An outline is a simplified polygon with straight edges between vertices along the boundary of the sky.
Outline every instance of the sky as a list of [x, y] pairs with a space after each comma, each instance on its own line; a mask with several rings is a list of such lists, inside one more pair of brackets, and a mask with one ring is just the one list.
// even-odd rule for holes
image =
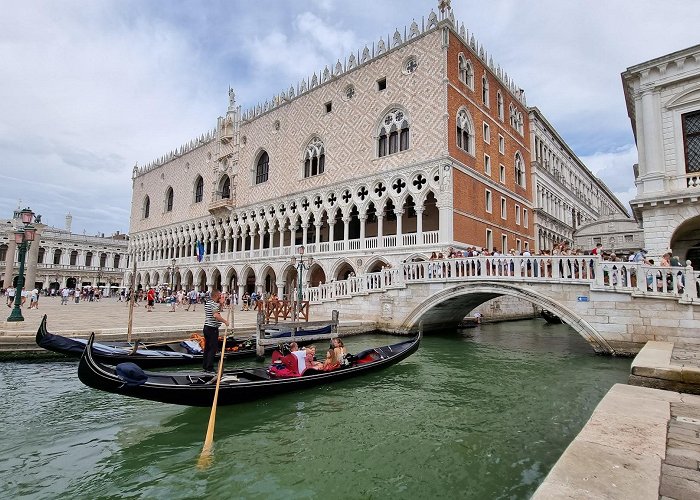
[[[41, 214], [43, 223], [63, 228], [67, 211], [73, 215], [73, 232], [90, 234], [128, 232], [133, 166], [146, 164], [215, 127], [217, 117], [226, 113], [230, 85], [244, 110], [268, 99], [314, 73], [387, 35], [437, 11], [437, 0], [219, 0], [198, 1], [190, 0], [0, 0], [0, 218], [9, 218], [20, 203]], [[586, 165], [626, 204], [635, 194], [632, 171], [637, 155], [619, 74], [628, 67], [699, 43], [700, 9], [696, 0], [489, 0], [452, 0], [453, 13], [526, 93], [528, 105], [537, 106]]]

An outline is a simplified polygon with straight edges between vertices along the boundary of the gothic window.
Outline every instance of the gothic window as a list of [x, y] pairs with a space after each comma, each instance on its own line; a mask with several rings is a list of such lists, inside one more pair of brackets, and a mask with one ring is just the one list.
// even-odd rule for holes
[[220, 182], [220, 187], [219, 191], [220, 193], [221, 199], [231, 199], [231, 181], [229, 175], [224, 175]]
[[461, 149], [469, 153], [474, 154], [475, 149], [474, 142], [474, 127], [471, 118], [466, 110], [462, 108], [457, 115], [457, 146]]
[[256, 167], [256, 171], [255, 184], [260, 184], [265, 182], [268, 180], [269, 172], [269, 155], [264, 151], [260, 155], [258, 159]]
[[173, 208], [174, 193], [172, 187], [169, 187], [166, 193], [166, 212], [171, 212]]
[[499, 119], [502, 121], [504, 120], [504, 103], [502, 95], [500, 91], [498, 91], [497, 94], [497, 110]]
[[700, 111], [695, 112], [682, 115], [683, 125], [684, 145], [686, 160], [686, 173], [696, 173], [700, 172]]
[[472, 66], [470, 61], [466, 60], [463, 54], [459, 53], [459, 79], [469, 87], [473, 90], [474, 84], [474, 75]]
[[150, 199], [147, 195], [144, 200], [143, 211], [143, 217], [144, 219], [149, 217], [150, 213]]
[[202, 202], [203, 198], [203, 194], [204, 184], [203, 178], [200, 176], [198, 176], [195, 182], [194, 201], [196, 203]]
[[324, 173], [325, 169], [325, 148], [323, 143], [320, 138], [316, 137], [309, 142], [306, 148], [304, 160], [304, 178], [315, 176]]
[[489, 106], [489, 84], [488, 79], [485, 74], [482, 78], [482, 101], [484, 105]]
[[403, 111], [399, 109], [393, 109], [385, 115], [380, 126], [378, 141], [378, 156], [381, 157], [409, 149], [409, 122], [407, 117]]
[[510, 126], [514, 128], [516, 127], [516, 114], [515, 107], [511, 104], [509, 107], [509, 112]]
[[525, 187], [525, 177], [524, 164], [519, 152], [515, 156], [515, 162], [514, 166], [515, 176], [515, 180], [516, 184], [522, 187]]

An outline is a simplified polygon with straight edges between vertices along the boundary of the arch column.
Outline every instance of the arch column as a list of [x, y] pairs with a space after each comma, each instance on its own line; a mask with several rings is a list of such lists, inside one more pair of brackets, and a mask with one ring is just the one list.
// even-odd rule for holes
[[366, 225], [366, 221], [367, 217], [366, 213], [362, 213], [359, 218], [360, 222], [360, 247], [361, 249], [365, 249], [365, 243]]
[[417, 245], [423, 245], [423, 219], [424, 207], [422, 206], [420, 207], [416, 207], [417, 231]]
[[291, 237], [290, 242], [290, 246], [292, 250], [292, 253], [294, 253], [294, 249], [296, 245], [295, 240], [296, 242], [296, 233], [297, 229], [298, 229], [296, 225], [292, 226], [290, 224], [290, 235]]
[[348, 244], [349, 238], [349, 225], [351, 218], [349, 217], [343, 217], [344, 229], [344, 249], [347, 251], [349, 247], [349, 242]]
[[264, 237], [265, 229], [262, 227], [258, 230], [259, 244], [258, 250], [259, 250], [261, 254], [264, 247]]
[[383, 210], [381, 213], [377, 210], [377, 237], [378, 239], [377, 244], [378, 248], [382, 248], [384, 247], [383, 240]]
[[[4, 283], [3, 287], [8, 288], [12, 286], [13, 279], [13, 275], [16, 250], [16, 244], [14, 239], [14, 235], [13, 233], [8, 242], [8, 246], [6, 256], [6, 264], [4, 276]], [[51, 254], [51, 259], [53, 259], [53, 254]]]
[[331, 252], [335, 249], [333, 249], [334, 237], [334, 232], [335, 220], [334, 218], [332, 223], [330, 222], [331, 220], [329, 216], [329, 224], [328, 222], [329, 228], [329, 248]]
[[314, 223], [315, 227], [315, 239], [316, 249], [317, 253], [319, 251], [319, 247], [321, 235], [322, 222]]
[[306, 247], [308, 242], [307, 238], [308, 234], [308, 222], [304, 222], [302, 225], [302, 244], [305, 248]]
[[396, 247], [403, 246], [402, 220], [403, 210], [395, 210], [394, 212], [396, 216]]
[[279, 246], [279, 255], [283, 255], [284, 239], [284, 229], [282, 225], [278, 225], [279, 241], [278, 248]]

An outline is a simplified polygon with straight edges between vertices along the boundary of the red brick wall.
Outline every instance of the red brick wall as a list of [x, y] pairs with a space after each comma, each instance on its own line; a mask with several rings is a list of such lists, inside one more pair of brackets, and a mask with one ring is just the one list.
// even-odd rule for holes
[[[471, 244], [486, 245], [486, 228], [493, 230], [494, 245], [501, 251], [501, 234], [508, 234], [508, 247], [515, 248], [516, 238], [529, 242], [530, 248], [534, 249], [532, 214], [532, 190], [530, 173], [530, 153], [528, 145], [529, 129], [527, 109], [511, 95], [496, 77], [468, 47], [461, 42], [458, 36], [450, 31], [447, 71], [448, 76], [447, 101], [449, 118], [448, 127], [448, 152], [453, 158], [478, 175], [471, 176], [456, 169], [454, 175], [454, 240]], [[475, 133], [474, 156], [457, 147], [457, 113], [462, 106], [466, 108], [472, 118]], [[460, 52], [471, 62], [474, 74], [474, 91], [459, 79], [459, 56]], [[525, 170], [525, 188], [515, 184], [514, 158], [516, 151], [520, 152]], [[509, 111], [512, 102], [523, 116], [523, 136], [510, 126]], [[489, 83], [489, 107], [482, 102], [482, 76], [486, 70]], [[504, 117], [503, 122], [498, 118], [497, 95], [499, 89], [503, 97]], [[486, 212], [485, 189], [490, 189], [492, 193], [492, 213]], [[507, 199], [507, 221], [501, 218], [501, 196]], [[486, 174], [484, 168], [484, 154], [491, 158], [491, 174]], [[483, 123], [488, 123], [490, 130], [490, 143], [484, 142]], [[521, 224], [516, 225], [515, 204], [521, 206]], [[529, 211], [529, 228], [524, 227], [523, 208]], [[499, 151], [499, 134], [504, 137], [505, 146], [503, 155]], [[500, 182], [500, 164], [505, 165], [505, 183]], [[488, 177], [494, 185], [485, 183]]]

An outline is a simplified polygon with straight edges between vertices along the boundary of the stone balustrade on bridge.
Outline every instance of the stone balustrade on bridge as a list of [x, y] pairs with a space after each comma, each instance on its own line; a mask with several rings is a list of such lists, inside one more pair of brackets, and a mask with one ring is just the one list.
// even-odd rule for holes
[[331, 309], [338, 309], [344, 317], [354, 317], [374, 320], [383, 329], [399, 332], [408, 332], [416, 329], [421, 321], [426, 331], [455, 327], [471, 310], [490, 299], [504, 295], [526, 300], [559, 316], [587, 340], [597, 352], [624, 354], [636, 352], [648, 339], [700, 343], [700, 274], [689, 267], [648, 266], [641, 263], [604, 261], [592, 256], [489, 256], [413, 262], [305, 289], [303, 298], [314, 304], [314, 315], [330, 314]]

